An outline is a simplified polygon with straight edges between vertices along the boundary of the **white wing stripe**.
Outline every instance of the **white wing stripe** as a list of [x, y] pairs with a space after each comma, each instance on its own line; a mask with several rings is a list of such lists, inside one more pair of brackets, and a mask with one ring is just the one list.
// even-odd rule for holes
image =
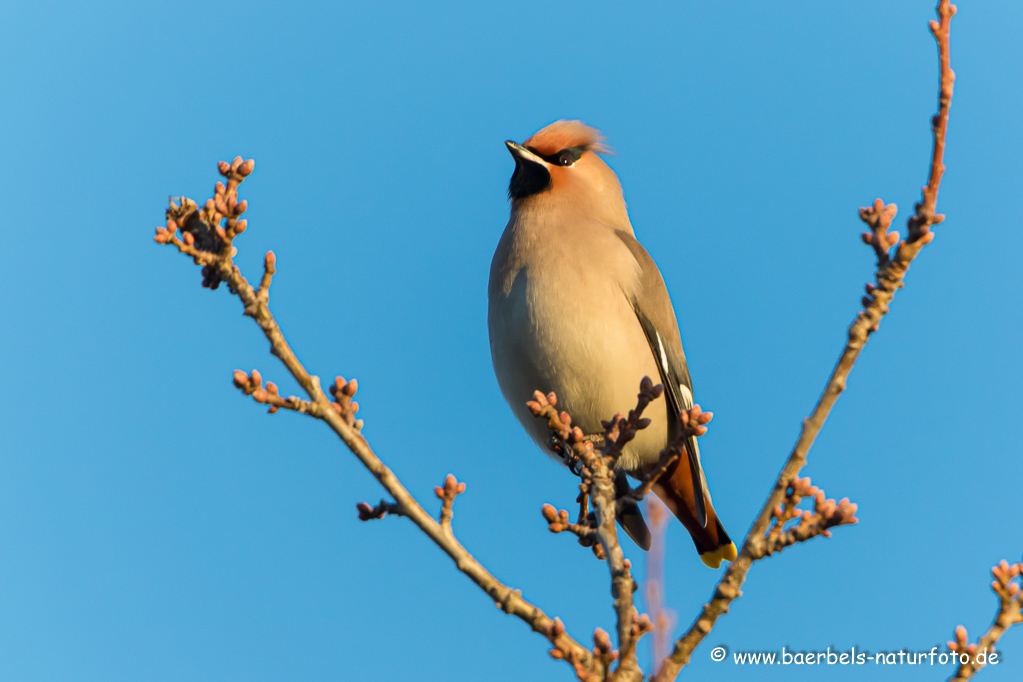
[[685, 409], [691, 409], [694, 404], [694, 398], [692, 393], [690, 389], [685, 385], [680, 383], [679, 387], [683, 403]]
[[655, 332], [656, 341], [657, 341], [662, 373], [665, 377], [670, 376], [669, 371], [668, 363], [662, 340], [661, 339], [659, 332]]

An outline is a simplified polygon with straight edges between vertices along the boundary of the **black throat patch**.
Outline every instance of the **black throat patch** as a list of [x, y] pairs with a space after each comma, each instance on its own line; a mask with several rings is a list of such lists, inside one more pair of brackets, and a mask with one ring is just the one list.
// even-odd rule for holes
[[530, 161], [516, 158], [516, 166], [509, 185], [509, 197], [514, 200], [521, 199], [540, 193], [551, 186], [551, 177], [549, 172], [543, 165]]

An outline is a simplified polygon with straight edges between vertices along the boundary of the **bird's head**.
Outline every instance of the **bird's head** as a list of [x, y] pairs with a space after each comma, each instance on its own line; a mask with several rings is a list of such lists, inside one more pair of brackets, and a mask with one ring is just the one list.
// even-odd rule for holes
[[516, 163], [509, 187], [509, 194], [514, 210], [528, 205], [540, 209], [566, 208], [610, 222], [628, 222], [621, 186], [613, 170], [599, 156], [610, 151], [603, 143], [603, 138], [599, 131], [579, 121], [559, 120], [541, 129], [521, 144], [510, 141], [505, 142]]

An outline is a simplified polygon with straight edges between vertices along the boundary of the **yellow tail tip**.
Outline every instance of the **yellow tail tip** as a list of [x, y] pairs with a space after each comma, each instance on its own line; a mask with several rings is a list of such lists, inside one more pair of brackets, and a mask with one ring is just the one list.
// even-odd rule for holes
[[716, 569], [720, 567], [722, 561], [733, 561], [737, 556], [737, 549], [734, 542], [727, 545], [722, 545], [711, 551], [701, 554], [700, 557], [704, 564], [712, 569]]

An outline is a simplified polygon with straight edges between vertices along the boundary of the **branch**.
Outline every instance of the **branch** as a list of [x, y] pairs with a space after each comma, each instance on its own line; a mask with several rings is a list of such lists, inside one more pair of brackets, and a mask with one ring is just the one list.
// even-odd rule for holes
[[615, 524], [615, 509], [613, 473], [595, 480], [595, 489], [592, 494], [594, 511], [596, 515], [598, 540], [603, 548], [611, 576], [611, 590], [616, 617], [616, 625], [619, 647], [623, 655], [612, 679], [618, 679], [623, 672], [640, 672], [635, 659], [635, 640], [633, 628], [634, 621], [639, 617], [633, 602], [633, 594], [637, 585], [631, 574], [631, 562], [626, 559], [617, 538], [617, 530]]
[[276, 259], [271, 251], [266, 255], [262, 279], [258, 289], [253, 288], [232, 260], [237, 253], [233, 240], [247, 229], [247, 222], [240, 218], [247, 208], [247, 202], [238, 200], [237, 188], [254, 169], [254, 162], [237, 157], [232, 163], [220, 162], [219, 169], [227, 183], [217, 182], [214, 196], [201, 207], [185, 197], [169, 203], [166, 226], [156, 228], [155, 242], [173, 246], [202, 266], [203, 286], [215, 290], [223, 281], [244, 306], [244, 314], [253, 319], [269, 341], [271, 353], [278, 358], [307, 394], [308, 399], [280, 397], [276, 385], [268, 382], [264, 389], [259, 372], [234, 372], [234, 382], [241, 390], [269, 408], [271, 413], [283, 408], [305, 414], [325, 422], [395, 500], [372, 507], [362, 502], [357, 508], [363, 520], [394, 514], [407, 517], [453, 560], [457, 567], [487, 594], [500, 609], [520, 619], [546, 638], [553, 646], [552, 655], [567, 660], [576, 670], [581, 680], [598, 680], [605, 674], [603, 664], [592, 652], [568, 635], [559, 619], [552, 618], [488, 572], [455, 538], [451, 528], [452, 504], [455, 496], [465, 489], [450, 475], [438, 494], [443, 502], [440, 521], [434, 519], [419, 503], [375, 453], [361, 433], [362, 422], [353, 418], [359, 406], [351, 400], [357, 388], [356, 381], [347, 382], [339, 377], [330, 390], [335, 400], [330, 400], [322, 389], [318, 377], [309, 373], [297, 358], [284, 337], [269, 307], [269, 288], [276, 269]]
[[[803, 423], [801, 433], [770, 494], [748, 533], [736, 560], [730, 565], [717, 585], [710, 601], [703, 606], [701, 614], [675, 644], [672, 654], [662, 662], [655, 679], [659, 682], [674, 680], [679, 672], [690, 660], [693, 650], [708, 634], [717, 620], [741, 594], [741, 587], [753, 562], [763, 556], [764, 537], [786, 495], [805, 463], [810, 448], [839, 396], [845, 389], [848, 375], [865, 344], [887, 312], [895, 291], [902, 287], [909, 265], [934, 235], [929, 229], [945, 218], [934, 213], [941, 179], [944, 171], [943, 158], [949, 110], [953, 89], [954, 75], [950, 67], [949, 44], [949, 25], [956, 8], [947, 0], [939, 0], [937, 10], [939, 21], [930, 24], [939, 52], [939, 110], [932, 119], [933, 146], [927, 184], [923, 189], [923, 195], [908, 223], [908, 238], [900, 242], [896, 233], [889, 234], [887, 229], [895, 215], [895, 205], [885, 206], [879, 199], [872, 208], [861, 209], [861, 218], [873, 229], [864, 239], [874, 247], [878, 257], [875, 285], [868, 285], [863, 308], [849, 328], [847, 343], [812, 413]], [[890, 247], [897, 244], [894, 257], [888, 255]]]
[[949, 650], [960, 657], [960, 666], [950, 682], [970, 679], [981, 667], [998, 660], [991, 657], [995, 655], [995, 645], [1007, 629], [1018, 623], [1023, 623], [1023, 593], [1020, 579], [1023, 574], [1023, 563], [1010, 565], [1004, 560], [991, 569], [995, 579], [992, 583], [992, 589], [999, 598], [999, 608], [993, 623], [986, 633], [974, 644], [968, 644], [966, 627], [958, 626], [955, 631], [955, 641], [948, 642]]
[[[615, 491], [614, 470], [626, 444], [632, 440], [638, 431], [648, 426], [651, 420], [642, 416], [645, 409], [663, 394], [663, 387], [644, 377], [641, 381], [636, 406], [624, 419], [620, 413], [604, 423], [605, 432], [597, 437], [585, 435], [579, 427], [572, 427], [572, 416], [557, 410], [557, 396], [536, 391], [528, 406], [534, 416], [546, 420], [552, 435], [552, 448], [581, 479], [579, 496], [580, 510], [579, 523], [570, 523], [568, 510], [557, 511], [552, 505], [544, 505], [541, 511], [552, 533], [570, 532], [577, 536], [581, 545], [592, 546], [596, 556], [608, 563], [611, 575], [620, 655], [608, 660], [606, 665], [616, 658], [620, 662], [611, 675], [612, 680], [638, 680], [643, 678], [635, 657], [636, 641], [654, 627], [648, 617], [638, 615], [633, 602], [633, 592], [638, 588], [631, 575], [631, 562], [626, 559], [617, 538], [616, 511], [621, 499], [640, 501], [649, 493], [657, 479], [680, 456], [687, 439], [704, 435], [713, 415], [696, 406], [680, 415], [681, 427], [672, 442], [661, 452], [659, 465], [646, 475], [640, 485], [618, 498]], [[607, 651], [595, 633], [595, 656], [600, 657], [615, 652]], [[592, 501], [593, 513], [586, 514], [586, 503]], [[593, 440], [598, 440], [601, 445], [596, 449]]]
[[[613, 677], [618, 680], [623, 673], [629, 675], [624, 679], [640, 679], [642, 674], [636, 663], [632, 629], [637, 616], [632, 597], [636, 584], [631, 575], [631, 563], [626, 560], [618, 541], [615, 520], [616, 503], [613, 466], [625, 443], [632, 439], [638, 430], [646, 427], [651, 422], [641, 416], [654, 389], [651, 380], [644, 378], [637, 406], [625, 420], [619, 414], [605, 424], [604, 444], [600, 452], [594, 449], [592, 441], [585, 436], [580, 428], [571, 426], [572, 418], [567, 412], [557, 412], [557, 396], [536, 391], [528, 406], [534, 416], [546, 420], [555, 441], [555, 450], [561, 453], [572, 471], [577, 472], [582, 480], [580, 501], [588, 497], [594, 511], [587, 516], [588, 529], [575, 531], [584, 545], [594, 537], [600, 545], [594, 545], [595, 553], [607, 562], [611, 575], [611, 587], [616, 615], [619, 650], [627, 655], [620, 657]], [[567, 512], [552, 517], [553, 507], [546, 505], [543, 511], [551, 529], [563, 526], [568, 529]]]
[[548, 529], [553, 533], [570, 532], [578, 537], [582, 546], [591, 547], [596, 541], [596, 535], [592, 526], [582, 521], [575, 523], [569, 522], [569, 514], [567, 510], [558, 510], [550, 504], [546, 504], [540, 509], [544, 519], [548, 521]]
[[[858, 519], [854, 515], [858, 505], [851, 504], [847, 498], [836, 504], [834, 500], [825, 498], [824, 491], [810, 484], [810, 478], [795, 478], [788, 488], [784, 502], [773, 511], [771, 526], [766, 535], [757, 539], [751, 550], [754, 559], [761, 559], [798, 542], [803, 542], [819, 535], [830, 537], [830, 528], [840, 525], [857, 523]], [[805, 496], [813, 499], [813, 511], [802, 510], [797, 507]], [[786, 529], [785, 523], [798, 518], [798, 523]]]
[[635, 651], [641, 638], [654, 630], [654, 625], [646, 614], [634, 615], [630, 626], [628, 642], [621, 651], [622, 662], [631, 661], [631, 665], [621, 665], [610, 675], [609, 680], [613, 682], [628, 680], [642, 680], [642, 673], [635, 661]]
[[[617, 501], [614, 480], [614, 467], [625, 445], [634, 438], [636, 433], [650, 424], [650, 420], [641, 416], [646, 407], [663, 393], [663, 388], [645, 376], [641, 382], [636, 406], [625, 419], [619, 414], [603, 424], [606, 432], [598, 439], [602, 444], [598, 452], [593, 446], [593, 437], [588, 437], [577, 427], [572, 427], [572, 417], [566, 412], [557, 412], [557, 395], [536, 391], [528, 406], [534, 417], [545, 419], [552, 433], [553, 449], [580, 478], [580, 521], [575, 524], [569, 523], [567, 510], [557, 512], [552, 505], [544, 505], [542, 512], [552, 532], [568, 531], [577, 535], [581, 545], [592, 546], [597, 557], [607, 562], [611, 576], [611, 587], [616, 615], [616, 629], [619, 651], [613, 652], [603, 630], [595, 634], [595, 656], [604, 660], [607, 667], [615, 659], [619, 663], [609, 677], [614, 680], [641, 680], [642, 676], [635, 654], [637, 640], [652, 628], [648, 618], [637, 613], [632, 598], [637, 585], [631, 574], [631, 562], [626, 559], [617, 538], [616, 517]], [[587, 503], [592, 504], [592, 513], [585, 513]]]

